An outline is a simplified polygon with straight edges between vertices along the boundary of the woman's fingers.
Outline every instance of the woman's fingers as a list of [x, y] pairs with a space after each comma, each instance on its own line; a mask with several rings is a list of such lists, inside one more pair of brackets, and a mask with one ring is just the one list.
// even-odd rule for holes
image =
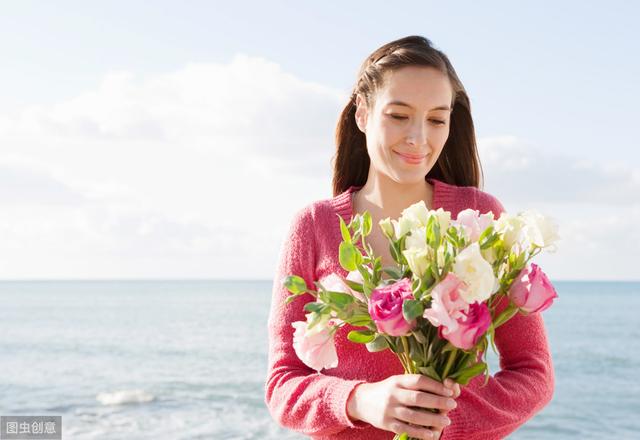
[[429, 440], [432, 440], [436, 438], [433, 431], [427, 428], [422, 427], [418, 426], [414, 426], [397, 419], [389, 423], [389, 427], [392, 432], [399, 434], [406, 432], [409, 437], [412, 437]]
[[454, 395], [451, 397], [455, 398], [459, 397], [459, 396], [461, 392], [460, 384], [459, 384], [454, 381], [450, 379], [446, 379], [445, 382], [445, 386], [453, 391]]
[[396, 375], [396, 384], [404, 388], [431, 392], [437, 394], [444, 396], [448, 396], [452, 395], [452, 390], [441, 383], [423, 375], [417, 374]]
[[415, 407], [397, 406], [391, 410], [390, 415], [403, 422], [419, 425], [423, 427], [433, 427], [438, 429], [442, 429], [450, 424], [449, 418], [438, 413], [434, 413], [428, 410]]
[[401, 388], [396, 391], [395, 396], [398, 402], [405, 406], [414, 406], [424, 408], [429, 408], [446, 410], [450, 410], [458, 406], [453, 398], [445, 397], [434, 394], [408, 389], [403, 389]]

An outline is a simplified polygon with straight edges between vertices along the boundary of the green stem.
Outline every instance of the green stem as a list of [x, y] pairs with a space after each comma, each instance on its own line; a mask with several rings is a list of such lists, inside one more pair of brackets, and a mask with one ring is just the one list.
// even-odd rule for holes
[[443, 382], [447, 377], [448, 373], [449, 373], [451, 368], [453, 365], [457, 352], [457, 348], [454, 348], [454, 349], [450, 351], [444, 371], [442, 375]]
[[401, 336], [402, 343], [404, 348], [404, 353], [406, 356], [407, 366], [407, 370], [410, 374], [415, 372], [413, 368], [412, 367], [412, 361], [410, 357], [408, 344], [407, 340], [405, 336]]

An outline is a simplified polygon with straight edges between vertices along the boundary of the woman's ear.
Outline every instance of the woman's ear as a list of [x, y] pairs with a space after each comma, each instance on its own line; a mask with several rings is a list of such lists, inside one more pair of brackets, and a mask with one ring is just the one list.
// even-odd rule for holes
[[361, 94], [356, 94], [356, 108], [355, 117], [356, 123], [359, 129], [364, 133], [366, 133], [366, 128], [368, 112], [367, 110], [366, 103]]

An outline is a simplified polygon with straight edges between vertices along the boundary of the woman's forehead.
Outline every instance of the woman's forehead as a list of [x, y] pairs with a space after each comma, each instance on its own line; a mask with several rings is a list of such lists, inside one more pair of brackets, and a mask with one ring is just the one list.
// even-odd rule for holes
[[406, 67], [390, 73], [386, 76], [384, 84], [379, 88], [376, 100], [380, 106], [395, 105], [406, 106], [414, 108], [431, 110], [440, 107], [449, 107], [452, 99], [452, 88], [448, 77], [437, 69], [429, 67]]

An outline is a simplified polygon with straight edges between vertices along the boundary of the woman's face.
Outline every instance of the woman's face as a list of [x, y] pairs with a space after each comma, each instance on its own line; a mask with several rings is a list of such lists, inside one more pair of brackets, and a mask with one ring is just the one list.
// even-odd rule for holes
[[365, 133], [367, 148], [371, 163], [370, 173], [380, 173], [401, 184], [422, 182], [436, 162], [449, 135], [452, 94], [451, 84], [447, 76], [435, 68], [418, 66], [408, 66], [387, 74], [385, 84], [375, 96], [372, 108], [367, 108], [363, 96], [357, 95], [356, 121], [360, 130]]

